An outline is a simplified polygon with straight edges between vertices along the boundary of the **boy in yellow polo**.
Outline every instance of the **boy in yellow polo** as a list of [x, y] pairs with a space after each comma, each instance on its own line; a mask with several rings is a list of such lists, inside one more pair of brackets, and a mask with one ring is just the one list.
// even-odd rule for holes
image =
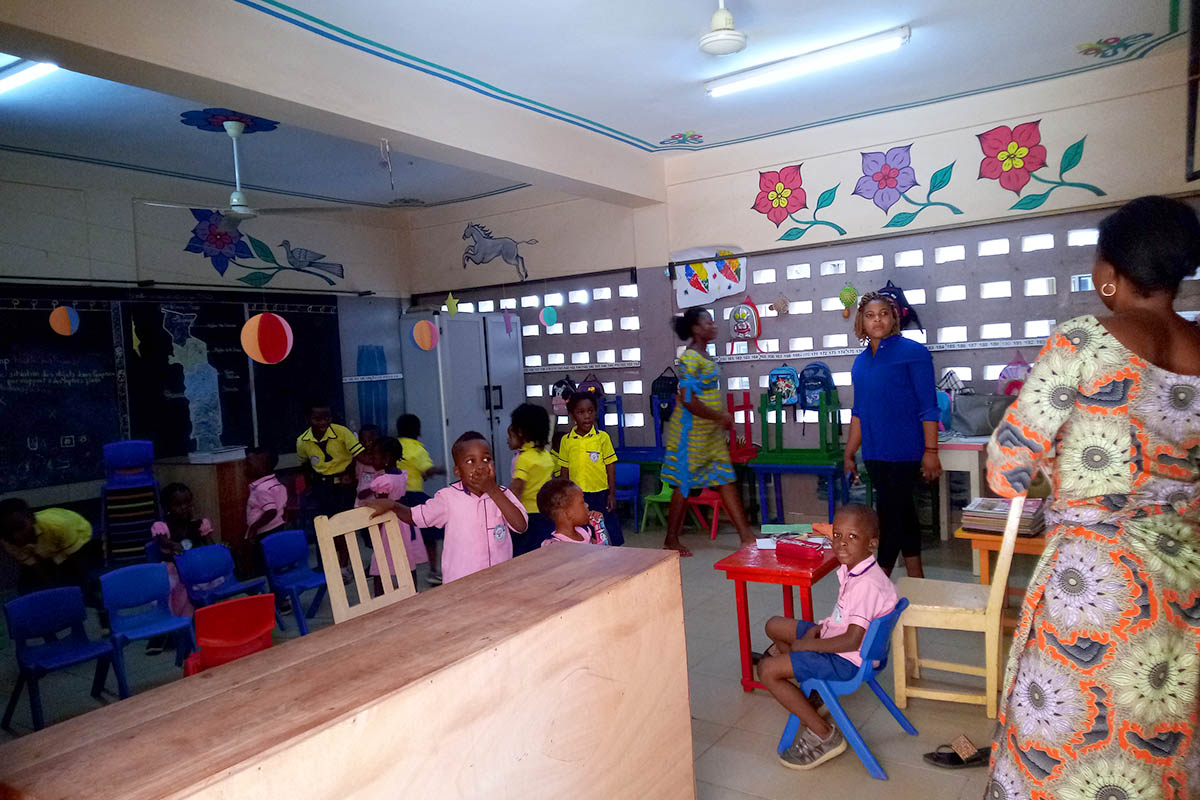
[[94, 561], [97, 548], [93, 543], [91, 524], [79, 514], [63, 508], [50, 508], [34, 513], [23, 499], [11, 498], [0, 503], [0, 538], [5, 550], [19, 563], [18, 591], [22, 593], [62, 585], [75, 585], [87, 589], [88, 570]]
[[560, 441], [558, 457], [562, 477], [571, 480], [583, 491], [589, 509], [604, 512], [611, 545], [623, 545], [623, 534], [616, 508], [615, 466], [617, 458], [608, 433], [595, 428], [597, 409], [596, 401], [589, 395], [575, 394], [567, 401], [568, 411], [575, 424], [573, 429]]
[[[308, 411], [309, 428], [297, 438], [296, 447], [298, 458], [307, 465], [311, 487], [306, 498], [308, 508], [314, 516], [330, 516], [352, 508], [354, 504], [356, 480], [353, 468], [355, 458], [365, 450], [363, 446], [348, 428], [332, 422], [332, 406], [322, 401], [316, 401], [310, 404]], [[349, 569], [345, 542], [340, 537], [336, 543], [339, 561], [344, 573]]]

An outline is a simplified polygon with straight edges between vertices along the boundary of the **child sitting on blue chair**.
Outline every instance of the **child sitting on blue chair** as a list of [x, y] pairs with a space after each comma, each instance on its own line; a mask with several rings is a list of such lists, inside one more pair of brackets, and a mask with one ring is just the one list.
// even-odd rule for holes
[[879, 519], [871, 508], [857, 504], [849, 504], [838, 509], [833, 522], [832, 538], [834, 554], [841, 565], [837, 571], [840, 586], [836, 606], [831, 616], [817, 623], [776, 616], [767, 621], [766, 632], [773, 643], [758, 664], [760, 680], [776, 699], [804, 724], [791, 746], [780, 752], [781, 763], [792, 769], [810, 769], [842, 753], [847, 747], [846, 739], [836, 725], [819, 715], [816, 707], [796, 684], [811, 678], [838, 681], [849, 680], [857, 674], [862, 663], [860, 647], [871, 622], [892, 612], [899, 600], [894, 586], [873, 557], [879, 537]]

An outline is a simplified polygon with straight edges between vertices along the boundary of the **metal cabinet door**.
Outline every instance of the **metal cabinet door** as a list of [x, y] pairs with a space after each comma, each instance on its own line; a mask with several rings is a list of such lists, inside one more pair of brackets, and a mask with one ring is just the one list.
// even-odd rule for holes
[[519, 320], [514, 319], [511, 331], [507, 327], [502, 314], [488, 314], [483, 316], [485, 332], [491, 404], [490, 409], [493, 433], [493, 452], [496, 458], [497, 479], [503, 486], [511, 483], [512, 454], [507, 444], [507, 430], [510, 423], [512, 409], [524, 401], [524, 368]]
[[[453, 483], [453, 461], [450, 455], [451, 444], [464, 432], [474, 430], [491, 440], [492, 422], [489, 410], [488, 372], [485, 347], [483, 318], [475, 314], [460, 314], [453, 316], [439, 315], [440, 340], [437, 347], [442, 385], [445, 432], [445, 446], [444, 461], [448, 474], [447, 480]], [[502, 454], [496, 454], [499, 461]]]

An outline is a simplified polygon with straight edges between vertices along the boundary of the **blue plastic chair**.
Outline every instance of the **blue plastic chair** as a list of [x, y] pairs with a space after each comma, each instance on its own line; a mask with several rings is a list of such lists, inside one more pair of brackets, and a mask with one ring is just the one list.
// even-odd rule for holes
[[234, 574], [234, 562], [229, 550], [222, 545], [215, 544], [193, 548], [175, 556], [175, 564], [181, 581], [184, 585], [191, 603], [198, 608], [241, 594], [260, 594], [268, 591], [266, 578], [258, 578], [239, 583]]
[[[862, 664], [854, 677], [844, 681], [830, 681], [806, 678], [799, 687], [806, 696], [815, 689], [820, 694], [836, 723], [872, 777], [886, 781], [887, 775], [850, 720], [837, 698], [855, 692], [865, 683], [871, 688], [884, 706], [908, 734], [916, 736], [918, 732], [877, 681], [877, 675], [886, 667], [892, 632], [900, 616], [908, 605], [908, 598], [901, 598], [892, 612], [873, 621], [865, 634], [860, 650]], [[800, 724], [799, 718], [790, 714], [777, 749], [780, 754], [794, 743]]]
[[629, 463], [617, 462], [615, 466], [615, 493], [617, 502], [627, 501], [632, 503], [634, 512], [633, 520], [637, 522], [641, 517], [641, 499], [640, 494], [641, 472], [641, 465], [637, 463]]
[[103, 448], [103, 457], [106, 473], [105, 489], [122, 489], [154, 485], [155, 479], [153, 474], [154, 448], [152, 440], [124, 440], [105, 444]]
[[[314, 616], [326, 593], [327, 586], [324, 574], [311, 568], [309, 564], [309, 547], [305, 532], [301, 530], [284, 530], [262, 537], [261, 545], [269, 586], [276, 595], [285, 594], [290, 598], [300, 635], [306, 635], [308, 631], [306, 620]], [[301, 604], [301, 593], [313, 589], [317, 590], [307, 611], [303, 611]], [[285, 627], [277, 611], [276, 616], [281, 629]]]
[[[107, 677], [109, 666], [115, 664], [119, 682], [123, 682], [123, 668], [113, 659], [114, 650], [111, 641], [90, 641], [84, 629], [86, 614], [82, 591], [77, 587], [62, 587], [27, 594], [8, 602], [4, 608], [9, 634], [14, 643], [19, 670], [17, 680], [9, 699], [0, 727], [8, 730], [22, 689], [28, 684], [33, 729], [39, 730], [45, 727], [38, 680], [48, 673], [95, 659], [97, 663], [91, 693], [94, 698], [99, 698]], [[42, 638], [43, 644], [30, 644], [28, 640]], [[67, 629], [71, 631], [60, 639], [59, 634]]]
[[108, 615], [120, 694], [123, 699], [130, 696], [123, 657], [124, 647], [131, 641], [170, 635], [175, 639], [176, 666], [181, 666], [194, 647], [192, 623], [189, 618], [176, 616], [171, 613], [169, 603], [170, 584], [166, 565], [159, 563], [134, 565], [117, 569], [100, 576], [102, 599]]

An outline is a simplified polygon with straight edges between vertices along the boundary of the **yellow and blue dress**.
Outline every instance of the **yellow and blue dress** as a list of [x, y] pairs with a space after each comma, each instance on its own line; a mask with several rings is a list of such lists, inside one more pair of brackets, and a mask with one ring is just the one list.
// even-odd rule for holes
[[[662, 472], [664, 482], [681, 489], [685, 494], [693, 488], [713, 487], [734, 482], [735, 476], [728, 451], [728, 432], [713, 420], [697, 417], [680, 404], [668, 422], [666, 432], [666, 450]], [[697, 398], [706, 406], [715, 411], [724, 411], [724, 400], [721, 394], [718, 365], [690, 347], [680, 358], [680, 391], [686, 399]]]

